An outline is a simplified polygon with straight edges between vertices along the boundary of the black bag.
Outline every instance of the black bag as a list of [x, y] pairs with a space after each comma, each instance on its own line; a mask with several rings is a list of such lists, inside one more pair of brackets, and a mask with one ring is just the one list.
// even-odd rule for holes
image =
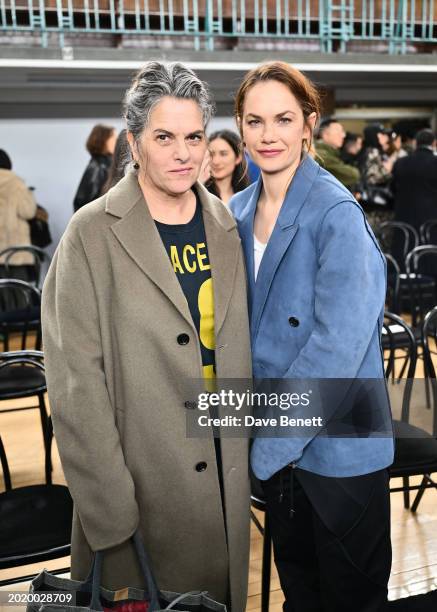
[[137, 531], [132, 538], [138, 560], [144, 579], [145, 590], [129, 587], [114, 592], [101, 587], [101, 569], [105, 551], [100, 551], [95, 554], [90, 573], [87, 579], [83, 582], [58, 577], [44, 570], [31, 582], [26, 612], [102, 612], [159, 612], [172, 609], [185, 612], [226, 612], [226, 606], [209, 598], [206, 592], [191, 592], [183, 594], [159, 590], [154, 579], [149, 561], [140, 536]]
[[37, 211], [35, 217], [28, 221], [30, 228], [30, 232], [31, 244], [38, 247], [43, 248], [47, 247], [52, 243], [52, 239], [48, 223], [48, 214], [46, 210], [38, 204], [37, 206]]

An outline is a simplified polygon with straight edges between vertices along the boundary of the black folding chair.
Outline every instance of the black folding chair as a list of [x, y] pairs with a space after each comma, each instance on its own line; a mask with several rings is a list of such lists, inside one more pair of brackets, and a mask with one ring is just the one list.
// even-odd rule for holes
[[422, 224], [419, 230], [420, 236], [420, 240], [422, 245], [433, 245], [437, 244], [437, 219], [430, 219]]
[[[435, 405], [434, 414], [433, 435], [423, 429], [410, 424], [410, 411], [412, 394], [414, 385], [419, 379], [415, 379], [415, 375], [417, 360], [417, 346], [415, 338], [411, 329], [403, 319], [392, 313], [386, 312], [383, 329], [383, 344], [384, 350], [385, 372], [387, 379], [392, 378], [392, 384], [404, 384], [402, 395], [401, 418], [393, 421], [395, 440], [395, 457], [394, 462], [390, 469], [390, 477], [395, 478], [402, 478], [403, 486], [390, 488], [391, 492], [403, 492], [404, 498], [404, 506], [407, 510], [410, 506], [410, 491], [419, 491], [411, 507], [411, 512], [416, 512], [425, 488], [428, 481], [432, 483], [430, 475], [437, 471], [437, 442], [435, 432]], [[404, 342], [402, 358], [406, 360], [401, 371], [406, 371], [407, 377], [402, 379], [395, 370], [396, 366], [396, 352], [399, 348], [396, 336], [401, 332], [409, 343]], [[422, 485], [410, 485], [409, 477], [423, 475]], [[430, 329], [425, 329], [423, 334], [428, 334]]]
[[405, 273], [405, 259], [407, 255], [411, 250], [419, 245], [419, 235], [416, 229], [408, 223], [396, 221], [386, 221], [381, 224], [378, 229], [378, 236], [380, 241], [390, 246], [389, 254], [394, 257], [402, 273]]
[[[51, 419], [49, 419], [45, 449], [45, 467], [46, 483], [16, 488], [12, 488], [12, 480], [4, 446], [0, 436], [0, 456], [6, 492], [0, 493], [0, 570], [64, 557], [70, 555], [73, 503], [68, 488], [63, 485], [52, 484], [51, 471], [51, 443], [53, 436]], [[30, 577], [29, 576], [0, 581], [0, 586], [8, 585]], [[39, 361], [34, 362], [29, 356], [25, 363], [40, 368]], [[64, 568], [61, 572], [66, 572], [70, 568]]]
[[44, 250], [36, 246], [24, 245], [22, 246], [18, 245], [7, 248], [0, 252], [0, 260], [2, 263], [5, 278], [15, 278], [14, 273], [14, 258], [18, 254], [26, 253], [32, 255], [33, 259], [33, 263], [25, 266], [27, 273], [27, 279], [20, 278], [19, 280], [24, 280], [33, 284], [40, 289], [45, 276], [50, 265], [51, 258]]
[[39, 290], [31, 284], [24, 281], [13, 279], [0, 279], [0, 340], [2, 344], [3, 351], [9, 351], [11, 336], [19, 341], [21, 350], [25, 350], [29, 348], [37, 350], [41, 350], [41, 294]]

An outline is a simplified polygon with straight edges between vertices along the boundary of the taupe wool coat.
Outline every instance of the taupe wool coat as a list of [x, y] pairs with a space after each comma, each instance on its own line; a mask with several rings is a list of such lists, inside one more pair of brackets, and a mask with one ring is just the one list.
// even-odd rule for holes
[[[104, 196], [81, 209], [73, 217], [59, 245], [44, 286], [42, 313], [49, 399], [63, 468], [75, 505], [72, 539], [72, 578], [84, 579], [89, 572], [93, 550], [109, 549], [103, 563], [103, 585], [113, 590], [127, 586], [144, 587], [129, 539], [139, 525], [160, 589], [173, 591], [204, 590], [223, 603], [231, 596], [232, 612], [243, 612], [246, 604], [249, 539], [248, 443], [241, 439], [221, 439], [226, 516], [223, 515], [213, 438], [186, 438], [186, 402], [193, 400], [187, 389], [187, 379], [203, 377], [199, 341], [186, 300], [139, 187], [135, 173], [130, 173]], [[225, 378], [250, 378], [251, 372], [245, 274], [241, 247], [235, 223], [226, 208], [201, 185], [197, 185], [201, 201], [214, 288], [217, 376]], [[181, 346], [177, 340], [180, 333], [189, 335], [189, 343]], [[200, 462], [208, 464], [204, 471], [195, 470]]]

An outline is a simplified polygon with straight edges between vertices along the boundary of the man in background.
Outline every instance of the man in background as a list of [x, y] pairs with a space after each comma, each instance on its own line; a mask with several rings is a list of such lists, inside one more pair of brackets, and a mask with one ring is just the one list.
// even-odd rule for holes
[[426, 221], [437, 218], [437, 156], [435, 155], [436, 139], [434, 132], [430, 129], [421, 129], [416, 136], [416, 150], [411, 154], [398, 160], [393, 167], [393, 177], [392, 188], [395, 200], [394, 207], [396, 220], [406, 222], [412, 225], [419, 231], [420, 226]]
[[343, 161], [341, 157], [341, 150], [346, 134], [342, 125], [336, 119], [330, 118], [322, 121], [319, 130], [319, 139], [316, 143], [317, 160], [320, 164], [323, 167], [337, 178], [344, 185], [353, 192], [357, 191], [357, 186], [360, 180], [360, 174], [357, 168]]

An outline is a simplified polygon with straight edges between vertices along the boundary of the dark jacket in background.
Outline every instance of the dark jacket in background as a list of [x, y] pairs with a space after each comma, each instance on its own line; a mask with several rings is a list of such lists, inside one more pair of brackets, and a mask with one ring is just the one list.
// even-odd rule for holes
[[426, 147], [420, 147], [409, 156], [399, 159], [395, 164], [393, 170], [393, 190], [395, 201], [395, 220], [406, 222], [412, 225], [418, 230], [424, 222], [437, 217], [437, 159], [432, 150]]
[[107, 180], [108, 174], [112, 159], [112, 156], [108, 155], [100, 155], [92, 157], [83, 175], [74, 199], [73, 205], [75, 213], [81, 207], [97, 198], [101, 195], [103, 187]]

